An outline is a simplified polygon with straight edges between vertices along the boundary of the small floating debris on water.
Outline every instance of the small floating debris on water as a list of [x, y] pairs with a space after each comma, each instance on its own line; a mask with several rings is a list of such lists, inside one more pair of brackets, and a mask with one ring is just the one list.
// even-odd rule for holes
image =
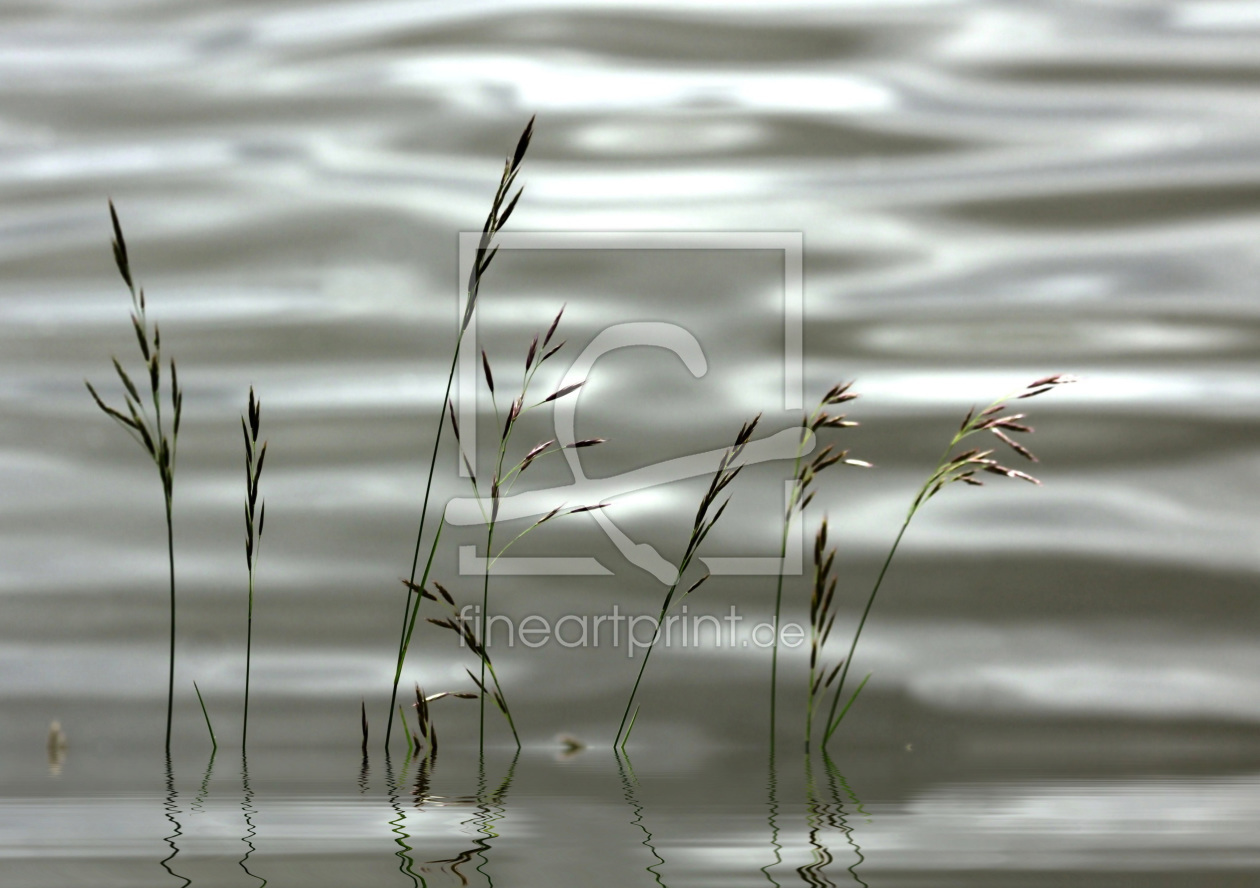
[[571, 734], [563, 733], [555, 737], [555, 742], [562, 747], [558, 757], [560, 760], [571, 758], [579, 754], [586, 749], [586, 744], [582, 741]]
[[50, 774], [57, 777], [60, 773], [66, 757], [67, 739], [59, 721], [55, 720], [50, 724], [47, 742], [47, 748]]

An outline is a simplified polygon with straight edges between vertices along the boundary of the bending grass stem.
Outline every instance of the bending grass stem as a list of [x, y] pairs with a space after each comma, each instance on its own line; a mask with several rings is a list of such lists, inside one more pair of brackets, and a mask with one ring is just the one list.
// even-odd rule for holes
[[918, 506], [918, 502], [905, 520], [883, 564], [875, 584], [869, 596], [855, 632], [841, 671], [829, 710], [827, 723], [828, 727], [822, 745], [825, 746], [839, 724], [839, 720], [835, 718], [837, 705], [861, 634], [881, 585], [903, 537]]
[[[665, 597], [655, 626], [652, 640], [642, 662], [614, 741], [614, 749], [624, 749], [627, 739], [626, 724], [648, 662], [660, 636], [661, 628], [680, 583], [704, 539], [720, 519], [730, 501], [730, 495], [718, 505], [711, 517], [709, 511], [717, 502], [723, 491], [736, 479], [744, 466], [734, 464], [739, 460], [761, 417], [760, 413], [750, 421], [743, 424], [733, 443], [724, 453], [697, 510], [692, 529], [674, 580]], [[709, 578], [707, 574], [687, 588], [682, 597], [689, 595]]]
[[[442, 402], [439, 413], [439, 419], [432, 449], [412, 563], [409, 575], [409, 582], [414, 584], [422, 544], [423, 534], [436, 466], [436, 462], [445, 425], [445, 416], [450, 400], [450, 395], [457, 366], [465, 328], [461, 328], [457, 338]], [[387, 750], [392, 732], [393, 715], [397, 702], [397, 694], [401, 673], [420, 606], [420, 597], [416, 595], [414, 609], [410, 592], [406, 597], [402, 624], [404, 628], [400, 640], [396, 671], [392, 686], [385, 740]], [[444, 521], [440, 521], [426, 564], [420, 587], [427, 586], [429, 573], [436, 551]]]
[[828, 728], [823, 743], [824, 747], [865, 683], [865, 679], [842, 711], [836, 716], [836, 708], [861, 633], [892, 560], [917, 510], [948, 484], [959, 480], [975, 487], [984, 483], [974, 477], [981, 470], [1009, 478], [1017, 478], [1039, 485], [1040, 481], [1028, 474], [1010, 469], [990, 458], [991, 450], [974, 449], [951, 456], [955, 447], [972, 435], [986, 430], [991, 431], [1005, 444], [1027, 460], [1037, 462], [1036, 457], [1025, 447], [1012, 440], [1002, 429], [1018, 433], [1032, 433], [1032, 428], [1018, 423], [1024, 414], [1001, 415], [1010, 401], [1038, 396], [1058, 386], [1075, 382], [1075, 376], [1056, 374], [1038, 380], [995, 401], [979, 412], [973, 407], [967, 414], [942, 454], [934, 470], [913, 499], [904, 521], [882, 566], [857, 627], [839, 679], [828, 716]]
[[[445, 423], [445, 414], [450, 404], [450, 396], [464, 335], [469, 326], [478, 298], [481, 279], [498, 251], [493, 242], [502, 225], [508, 220], [521, 194], [521, 188], [509, 200], [509, 194], [532, 137], [534, 118], [530, 118], [513, 151], [506, 162], [479, 243], [467, 284], [467, 297], [452, 356], [431, 455], [412, 565], [408, 579], [408, 588], [414, 588], [417, 568], [438, 453]], [[388, 751], [401, 671], [421, 600], [418, 595], [413, 609], [410, 592], [405, 600], [404, 619], [407, 629], [401, 638], [395, 679], [392, 687], [385, 742]], [[420, 585], [422, 589], [427, 583], [441, 528], [439, 524]]]
[[[211, 765], [212, 767], [214, 753], [217, 752], [217, 740], [214, 732], [212, 726], [204, 700], [195, 681], [194, 682], [194, 689], [200, 705], [207, 727], [212, 744], [212, 752]], [[209, 768], [207, 771], [207, 779], [208, 781]]]
[[[396, 696], [406, 655], [409, 649], [421, 604], [421, 596], [410, 591], [407, 596], [403, 627], [392, 690], [390, 718], [387, 725], [385, 746], [388, 751], [394, 708], [398, 706]], [[427, 583], [445, 524], [445, 513], [440, 518], [421, 579], [420, 589]], [[414, 579], [414, 567], [411, 575]], [[414, 584], [408, 588], [416, 588]]]
[[[825, 745], [837, 728], [842, 720], [853, 705], [871, 677], [872, 673], [867, 673], [838, 715], [831, 722], [827, 732], [824, 736], [822, 746], [825, 754]], [[839, 698], [838, 694], [833, 698], [833, 702]]]
[[[661, 628], [683, 575], [690, 563], [695, 534], [688, 546], [688, 554], [678, 572], [678, 577], [668, 591], [657, 619], [652, 641], [645, 654], [614, 741], [614, 749], [623, 749], [628, 738], [628, 732], [623, 733], [640, 684], [648, 662], [660, 635]], [[636, 719], [638, 710], [636, 708], [635, 713]]]
[[[624, 750], [625, 744], [628, 740], [628, 733], [623, 739], [623, 734], [636, 695], [649, 660], [660, 634], [660, 624], [665, 618], [668, 607], [668, 601], [677, 587], [677, 581], [668, 593], [666, 606], [662, 608], [658, 618], [652, 641], [645, 654], [639, 671], [614, 741], [614, 749]], [[637, 719], [637, 708], [635, 714]]]
[[[822, 744], [824, 748], [840, 722], [836, 717], [836, 708], [849, 671], [857, 644], [878, 592], [907, 529], [920, 506], [926, 502], [930, 490], [947, 472], [950, 454], [961, 441], [974, 431], [972, 427], [973, 420], [969, 420], [955, 434], [941, 455], [935, 469], [917, 493], [890, 550], [883, 563], [856, 629], [840, 675], [829, 711], [826, 733]], [[998, 404], [1010, 399], [1009, 397], [993, 403]], [[840, 718], [849, 710], [847, 705]]]

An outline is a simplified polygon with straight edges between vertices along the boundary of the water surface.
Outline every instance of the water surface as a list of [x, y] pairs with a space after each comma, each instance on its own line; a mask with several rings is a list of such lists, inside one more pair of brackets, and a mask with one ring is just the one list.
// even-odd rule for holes
[[[1260, 493], [1259, 145], [1260, 7], [1248, 2], [626, 4], [528, 3], [81, 3], [10, 4], [0, 16], [0, 707], [0, 846], [8, 885], [251, 883], [238, 864], [254, 831], [248, 871], [271, 884], [498, 881], [506, 884], [838, 884], [1244, 884], [1254, 875], [1260, 698], [1255, 503]], [[832, 475], [806, 523], [828, 516], [841, 547], [841, 627], [851, 628], [909, 501], [965, 410], [1055, 371], [1083, 381], [1029, 403], [1044, 488], [1004, 483], [948, 492], [915, 518], [853, 665], [874, 675], [826, 761], [799, 756], [806, 653], [785, 652], [776, 764], [768, 765], [768, 654], [748, 646], [669, 647], [653, 658], [628, 764], [606, 752], [638, 663], [619, 648], [514, 647], [495, 658], [527, 746], [513, 770], [498, 721], [484, 766], [476, 760], [477, 704], [438, 704], [445, 749], [430, 774], [379, 748], [407, 571], [458, 308], [457, 232], [479, 228], [506, 151], [537, 113], [514, 232], [801, 232], [804, 246], [804, 400], [854, 378], [860, 426], [836, 440], [878, 468]], [[744, 419], [761, 411], [765, 435], [799, 421], [784, 399], [783, 255], [773, 250], [504, 250], [484, 284], [476, 336], [505, 380], [562, 304], [565, 345], [540, 392], [605, 328], [630, 321], [675, 324], [698, 341], [707, 365], [699, 378], [659, 348], [623, 349], [601, 358], [578, 402], [576, 434], [610, 439], [581, 455], [584, 475], [604, 480], [724, 446]], [[132, 360], [126, 293], [111, 264], [106, 198], [122, 215], [132, 259], [187, 393], [174, 507], [180, 596], [175, 755], [169, 775], [160, 749], [166, 675], [166, 569], [159, 481], [139, 450], [94, 409], [82, 379], [109, 386], [109, 355]], [[515, 616], [654, 612], [665, 587], [625, 558], [590, 516], [572, 516], [533, 533], [513, 555], [596, 559], [602, 573], [496, 578], [495, 609]], [[263, 397], [268, 535], [258, 573], [249, 788], [241, 780], [238, 733], [244, 638], [239, 416], [251, 384]], [[750, 468], [705, 554], [773, 557], [786, 463]], [[703, 478], [609, 498], [609, 517], [628, 538], [678, 559]], [[425, 626], [403, 681], [462, 690], [471, 658]], [[688, 602], [694, 612], [769, 616], [769, 579], [718, 576]], [[465, 601], [480, 587], [467, 559], [486, 554], [477, 528], [452, 529], [434, 572]], [[467, 491], [449, 448], [434, 480], [441, 501]], [[223, 742], [213, 767], [192, 680], [201, 686]], [[375, 732], [366, 775], [359, 754], [359, 701], [367, 700]], [[785, 619], [806, 620], [807, 578], [790, 578]], [[56, 718], [71, 744], [51, 774], [43, 743]], [[539, 490], [573, 482], [560, 461], [531, 470]], [[541, 410], [520, 433], [526, 447], [555, 433]], [[586, 753], [557, 762], [561, 731], [592, 744]], [[482, 446], [495, 426], [482, 397]]]

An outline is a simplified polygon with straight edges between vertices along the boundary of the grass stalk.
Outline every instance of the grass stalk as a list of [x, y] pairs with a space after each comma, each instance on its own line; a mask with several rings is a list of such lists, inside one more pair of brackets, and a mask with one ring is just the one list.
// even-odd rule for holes
[[834, 599], [837, 581], [832, 574], [836, 551], [833, 547], [829, 552], [826, 548], [828, 524], [824, 517], [815, 541], [813, 563], [813, 590], [810, 602], [810, 651], [805, 739], [805, 751], [809, 751], [813, 735], [813, 722], [817, 700], [821, 691], [825, 690], [820, 679], [825, 679], [826, 669], [820, 674], [819, 670], [822, 665], [820, 658], [834, 619], [831, 609]]
[[[461, 454], [469, 470], [470, 484], [486, 525], [486, 565], [482, 583], [480, 632], [472, 632], [454, 608], [453, 597], [439, 584], [435, 584], [439, 594], [452, 610], [451, 619], [429, 619], [436, 625], [453, 630], [480, 658], [479, 675], [469, 675], [481, 691], [479, 710], [479, 749], [485, 752], [485, 708], [487, 697], [492, 700], [506, 719], [518, 749], [521, 745], [517, 729], [489, 652], [490, 575], [494, 564], [509, 548], [537, 527], [562, 513], [571, 514], [602, 508], [602, 505], [587, 505], [568, 509], [558, 506], [514, 536], [495, 553], [494, 542], [502, 499], [534, 461], [569, 448], [587, 447], [603, 443], [604, 439], [590, 438], [562, 445], [551, 439], [534, 446], [510, 467], [506, 465], [513, 433], [524, 413], [577, 392], [585, 382], [563, 385], [536, 403], [527, 405], [531, 385], [539, 368], [560, 350], [564, 342], [551, 346], [563, 315], [562, 307], [544, 334], [535, 335], [526, 353], [519, 394], [513, 398], [505, 418], [500, 418], [494, 375], [488, 355], [482, 351], [483, 378], [489, 394], [497, 425], [501, 424], [493, 471], [488, 493], [484, 492], [467, 456], [461, 449]], [[436, 601], [438, 596], [409, 581], [403, 581], [416, 596], [416, 609], [425, 598]], [[455, 440], [461, 442], [458, 423], [452, 410], [450, 417]], [[494, 690], [487, 688], [487, 673]]]
[[1031, 462], [1039, 461], [1032, 452], [1012, 438], [1011, 434], [1031, 434], [1034, 430], [1021, 422], [1026, 416], [1022, 413], [1005, 413], [1011, 401], [1036, 397], [1059, 386], [1076, 382], [1075, 378], [1064, 374], [1057, 374], [1037, 380], [1023, 388], [991, 403], [982, 410], [970, 409], [939, 459], [935, 468], [913, 498], [905, 518], [884, 561], [855, 630], [834, 691], [827, 719], [826, 731], [822, 744], [824, 749], [865, 684], [865, 678], [843, 709], [837, 713], [837, 708], [859, 639], [889, 568], [908, 527], [920, 508], [946, 487], [959, 481], [969, 486], [984, 486], [977, 474], [983, 472], [1040, 485], [1040, 481], [1031, 475], [1005, 466], [992, 457], [994, 450], [973, 448], [960, 452], [954, 451], [964, 440], [976, 434], [987, 431], [1020, 456]]
[[[809, 752], [814, 736], [813, 724], [818, 703], [823, 700], [847, 659], [831, 664], [823, 663], [823, 655], [837, 616], [835, 595], [837, 583], [834, 573], [837, 551], [835, 546], [827, 547], [828, 521], [824, 518], [817, 534], [813, 551], [814, 576], [810, 607], [810, 651], [805, 740], [805, 752]], [[839, 698], [839, 691], [833, 696], [824, 743], [855, 701], [869, 678], [869, 673], [837, 716], [835, 706]]]
[[[520, 137], [512, 155], [507, 160], [484, 227], [468, 282], [466, 306], [455, 342], [442, 404], [439, 409], [441, 415], [435, 432], [412, 563], [408, 579], [408, 586], [416, 586], [416, 575], [439, 450], [445, 422], [445, 414], [451, 407], [450, 395], [464, 336], [472, 317], [478, 299], [481, 280], [497, 252], [494, 239], [513, 211], [523, 189], [510, 194], [532, 137], [534, 121], [532, 116]], [[385, 745], [388, 750], [401, 674], [422, 600], [409, 592], [404, 603], [403, 623], [387, 719]], [[440, 522], [418, 587], [422, 589], [427, 585], [441, 530]]]
[[[483, 578], [482, 601], [481, 607], [482, 621], [481, 644], [484, 651], [489, 642], [489, 582], [491, 569], [488, 563]], [[485, 728], [485, 698], [484, 693], [479, 700], [479, 721], [478, 742], [479, 750], [484, 752]], [[508, 722], [518, 749], [521, 744], [505, 697], [501, 708]], [[486, 679], [486, 673], [490, 658], [488, 654], [481, 657], [479, 685], [484, 688]], [[487, 526], [486, 551], [491, 553], [495, 523], [491, 521]], [[497, 690], [502, 695], [498, 680], [490, 663], [491, 676]]]
[[641, 703], [640, 706], [636, 706], [627, 726], [626, 725], [624, 736], [622, 740], [622, 749], [624, 749], [624, 745], [628, 742], [637, 719], [641, 707]]
[[[655, 626], [652, 639], [645, 653], [629, 697], [613, 743], [613, 749], [624, 750], [628, 739], [627, 722], [648, 663], [659, 639], [662, 625], [673, 602], [680, 584], [701, 543], [720, 519], [730, 501], [729, 496], [714, 510], [719, 496], [735, 479], [743, 468], [737, 462], [760, 419], [760, 413], [754, 419], [743, 424], [733, 443], [724, 453], [709, 486], [701, 500], [675, 579], [665, 595]], [[679, 601], [686, 598], [708, 579], [710, 574], [706, 573], [679, 596]]]
[[194, 680], [194, 687], [207, 727], [212, 744], [212, 754], [217, 751], [217, 741], [205, 703], [198, 686]]
[[248, 575], [247, 646], [242, 733], [242, 752], [247, 749], [247, 741], [252, 650], [252, 625], [253, 619], [256, 566], [265, 522], [265, 502], [259, 502], [258, 487], [267, 449], [267, 441], [258, 446], [261, 405], [251, 385], [246, 417], [241, 420], [245, 443], [246, 461], [246, 499], [245, 508], [246, 530], [246, 554]]
[[114, 237], [112, 244], [116, 266], [130, 293], [132, 304], [131, 320], [149, 382], [149, 406], [145, 405], [138, 388], [117, 359], [113, 358], [113, 366], [123, 386], [125, 413], [106, 404], [92, 384], [85, 380], [85, 384], [97, 407], [115, 421], [146, 451], [154, 463], [162, 483], [167, 533], [169, 571], [170, 623], [167, 714], [164, 749], [169, 757], [171, 743], [176, 643], [176, 593], [173, 536], [173, 491], [178, 435], [182, 414], [182, 390], [178, 382], [176, 366], [173, 358], [169, 363], [171, 409], [173, 414], [169, 437], [162, 416], [162, 370], [160, 328], [155, 323], [150, 330], [144, 291], [136, 285], [118, 215], [111, 200], [109, 207]]
[[414, 751], [414, 742], [410, 731], [407, 725], [401, 704], [398, 704], [398, 711], [399, 719], [403, 728], [408, 752], [407, 761], [409, 761]]
[[[831, 718], [827, 733], [824, 738], [823, 743], [825, 750], [825, 743], [830, 740], [831, 736], [838, 727], [841, 721], [856, 701], [857, 698], [871, 677], [873, 673], [867, 673], [852, 694], [841, 711], [832, 718]], [[835, 702], [840, 698], [838, 692], [833, 699], [833, 710]]]
[[[388, 750], [392, 729], [392, 713], [396, 705], [398, 688], [405, 660], [419, 612], [419, 601], [409, 594], [404, 601], [404, 611], [389, 710], [391, 717], [387, 720], [385, 746]], [[416, 541], [408, 582], [414, 584], [422, 543], [424, 526], [426, 521], [437, 457], [445, 424], [445, 415], [438, 423], [432, 448]], [[451, 405], [450, 396], [465, 328], [461, 328], [457, 336], [443, 399], [443, 412]], [[444, 523], [444, 515], [441, 515], [434, 535], [421, 579], [421, 588], [427, 583], [432, 564], [437, 551]]]
[[834, 386], [825, 394], [813, 411], [802, 419], [802, 432], [793, 465], [793, 483], [785, 511], [781, 541], [773, 618], [774, 635], [771, 666], [770, 727], [770, 753], [774, 754], [776, 733], [777, 668], [780, 634], [779, 630], [784, 582], [784, 568], [791, 525], [795, 515], [803, 512], [813, 498], [815, 492], [810, 489], [818, 474], [839, 462], [855, 466], [870, 467], [869, 463], [848, 458], [848, 450], [834, 455], [829, 445], [807, 464], [803, 464], [805, 449], [818, 430], [825, 428], [849, 428], [857, 426], [857, 422], [848, 420], [845, 414], [831, 415], [825, 409], [856, 399], [858, 395], [849, 391], [853, 383], [842, 383]]
[[173, 696], [176, 649], [176, 598], [175, 567], [173, 543], [173, 507], [172, 496], [169, 491], [164, 491], [164, 508], [167, 537], [169, 580], [169, 615], [168, 690], [167, 715], [165, 733], [165, 748], [169, 753], [172, 728]]

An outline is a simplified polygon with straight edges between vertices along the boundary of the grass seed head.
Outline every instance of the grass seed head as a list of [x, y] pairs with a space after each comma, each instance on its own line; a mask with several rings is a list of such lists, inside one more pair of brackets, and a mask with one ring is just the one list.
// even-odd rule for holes
[[581, 388], [584, 384], [585, 380], [564, 387], [545, 397], [541, 403], [545, 403], [556, 400], [574, 392]]
[[539, 339], [538, 335], [536, 333], [532, 340], [526, 355], [525, 368], [528, 371], [532, 365], [537, 350]]
[[495, 391], [493, 376], [486, 352], [483, 348], [481, 352], [483, 370], [486, 383], [491, 394]]
[[566, 306], [562, 306], [546, 332], [545, 336], [542, 343], [542, 347], [546, 349], [557, 329]]
[[126, 244], [116, 210], [112, 200], [108, 201], [114, 237], [112, 243], [113, 252], [118, 270], [129, 288], [134, 288], [134, 283], [132, 278]]

